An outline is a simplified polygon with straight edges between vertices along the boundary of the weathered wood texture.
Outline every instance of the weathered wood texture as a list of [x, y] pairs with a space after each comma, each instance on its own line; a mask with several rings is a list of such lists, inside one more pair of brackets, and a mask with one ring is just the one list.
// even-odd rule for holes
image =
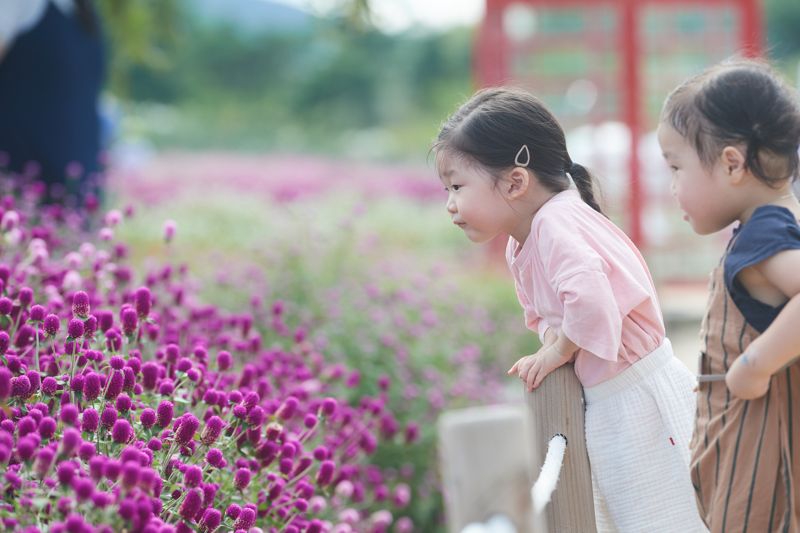
[[530, 486], [536, 481], [547, 452], [547, 444], [553, 435], [561, 432], [568, 440], [560, 477], [550, 503], [544, 510], [544, 517], [533, 517], [530, 529], [538, 533], [590, 533], [596, 531], [592, 493], [591, 476], [585, 440], [584, 425], [584, 406], [582, 389], [571, 364], [562, 366], [544, 379], [539, 388], [529, 394], [524, 388], [527, 406], [525, 422], [531, 471]]

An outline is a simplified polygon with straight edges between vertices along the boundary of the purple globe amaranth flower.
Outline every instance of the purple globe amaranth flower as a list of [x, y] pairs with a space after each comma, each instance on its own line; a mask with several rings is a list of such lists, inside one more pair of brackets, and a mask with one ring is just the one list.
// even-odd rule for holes
[[118, 416], [118, 413], [115, 408], [110, 405], [107, 405], [101, 414], [100, 419], [101, 425], [107, 429], [111, 428], [117, 420]]
[[90, 499], [94, 493], [95, 487], [94, 483], [89, 478], [74, 478], [71, 485], [76, 497], [80, 501], [85, 501]]
[[242, 509], [238, 504], [232, 503], [227, 507], [225, 514], [229, 517], [235, 520], [240, 516]]
[[84, 322], [84, 337], [89, 338], [93, 338], [97, 330], [98, 323], [97, 319], [94, 315], [90, 315]]
[[13, 301], [7, 297], [0, 297], [0, 315], [7, 316], [11, 314], [13, 307]]
[[287, 420], [291, 419], [294, 415], [297, 408], [299, 404], [298, 399], [290, 395], [283, 403], [278, 410], [276, 414], [281, 420]]
[[150, 361], [143, 365], [141, 370], [142, 374], [142, 383], [144, 388], [148, 390], [152, 390], [155, 388], [158, 376], [159, 370], [158, 364], [154, 362]]
[[7, 351], [10, 345], [10, 338], [7, 332], [3, 331], [0, 331], [0, 355], [4, 355]]
[[0, 400], [4, 400], [10, 396], [12, 391], [12, 381], [13, 375], [8, 369], [4, 367], [0, 367]]
[[162, 428], [166, 428], [171, 422], [173, 418], [174, 414], [174, 407], [172, 403], [166, 400], [161, 402], [158, 406], [156, 410], [157, 416], [156, 424]]
[[96, 447], [94, 443], [84, 441], [79, 447], [78, 450], [78, 455], [83, 461], [88, 462], [91, 458], [95, 456], [96, 452]]
[[234, 529], [242, 529], [247, 530], [255, 525], [256, 514], [255, 510], [249, 507], [244, 507], [236, 520], [234, 524]]
[[338, 406], [338, 402], [333, 398], [328, 397], [324, 399], [321, 406], [321, 411], [324, 416], [328, 417], [332, 415], [336, 412]]
[[149, 288], [145, 287], [141, 287], [136, 290], [134, 297], [135, 309], [140, 319], [147, 318], [150, 313], [151, 307], [151, 294]]
[[[50, 376], [46, 376], [42, 382], [42, 391], [47, 395], [52, 396], [57, 392], [58, 388], [58, 384], [56, 380]], [[0, 399], [2, 399], [2, 393], [0, 393]]]
[[35, 470], [40, 479], [45, 477], [53, 463], [55, 455], [52, 449], [48, 448], [43, 448], [38, 451], [36, 457]]
[[419, 436], [419, 426], [413, 422], [409, 422], [406, 427], [405, 432], [405, 440], [407, 444], [411, 444], [415, 442]]
[[226, 371], [231, 367], [232, 363], [232, 358], [231, 354], [227, 351], [220, 351], [217, 356], [217, 364], [219, 371]]
[[79, 412], [77, 407], [73, 404], [64, 404], [61, 408], [59, 414], [59, 419], [66, 424], [74, 426], [77, 422]]
[[164, 231], [164, 239], [166, 243], [170, 243], [173, 239], [175, 235], [176, 229], [176, 222], [170, 219], [164, 222], [163, 233]]
[[193, 465], [189, 465], [186, 469], [184, 473], [184, 484], [188, 487], [192, 488], [200, 486], [203, 478], [202, 471], [199, 466]]
[[30, 379], [24, 375], [12, 378], [11, 383], [11, 392], [12, 396], [23, 398], [27, 397], [31, 389]]
[[113, 441], [120, 444], [127, 443], [133, 435], [133, 430], [129, 422], [124, 419], [118, 419], [114, 424], [111, 432]]
[[121, 313], [121, 317], [122, 330], [124, 334], [129, 337], [133, 336], [136, 332], [138, 324], [138, 316], [136, 310], [126, 306]]
[[120, 351], [122, 347], [122, 338], [118, 331], [112, 328], [105, 332], [106, 336], [106, 346], [108, 350], [115, 353]]
[[192, 363], [190, 359], [186, 357], [181, 357], [176, 364], [176, 370], [182, 372], [186, 372], [192, 368]]
[[49, 314], [44, 318], [43, 328], [47, 336], [53, 337], [58, 334], [61, 324], [60, 320], [57, 315], [53, 314]]
[[129, 490], [135, 487], [139, 481], [141, 467], [136, 461], [128, 461], [123, 463], [121, 470], [121, 485]]
[[208, 446], [212, 445], [217, 440], [225, 426], [224, 421], [219, 417], [215, 415], [210, 418], [207, 422], [201, 436], [201, 442]]
[[101, 331], [105, 333], [113, 327], [113, 323], [114, 317], [112, 312], [107, 310], [102, 310], [95, 313], [98, 322], [98, 326]]
[[61, 452], [63, 455], [70, 456], [80, 445], [83, 441], [81, 437], [80, 432], [76, 429], [71, 427], [64, 430], [60, 444]]
[[108, 479], [112, 481], [116, 481], [120, 474], [122, 465], [119, 461], [112, 459], [107, 459], [103, 465], [103, 475]]
[[186, 520], [191, 522], [201, 509], [203, 502], [203, 494], [201, 490], [197, 488], [192, 488], [187, 492], [179, 511], [180, 516]]
[[42, 418], [38, 425], [38, 432], [40, 436], [44, 439], [48, 439], [52, 438], [55, 434], [57, 427], [57, 423], [55, 419], [49, 416]]
[[99, 397], [102, 388], [100, 376], [96, 373], [90, 372], [84, 375], [83, 388], [83, 396], [88, 402], [92, 402]]
[[123, 413], [127, 413], [131, 409], [132, 405], [132, 400], [128, 395], [123, 393], [116, 398], [115, 405], [119, 412]]
[[77, 339], [82, 337], [84, 333], [84, 325], [82, 320], [78, 319], [71, 319], [68, 324], [67, 332], [70, 339]]
[[41, 376], [38, 371], [32, 370], [26, 373], [30, 383], [30, 394], [35, 394], [39, 389], [41, 385]]
[[23, 436], [27, 434], [32, 433], [37, 430], [37, 423], [35, 419], [31, 416], [25, 416], [20, 419], [17, 425], [17, 429], [19, 436]]
[[98, 413], [95, 409], [91, 408], [85, 408], [81, 416], [81, 430], [90, 433], [94, 433], [97, 429], [99, 425], [100, 418]]
[[206, 455], [206, 462], [210, 465], [216, 468], [223, 468], [225, 465], [225, 460], [222, 451], [216, 448], [210, 448]]
[[71, 378], [70, 385], [70, 389], [75, 392], [82, 392], [84, 387], [84, 383], [85, 379], [84, 376], [79, 374]]
[[200, 525], [203, 531], [207, 532], [211, 532], [216, 530], [220, 525], [222, 521], [222, 515], [220, 511], [214, 508], [209, 508], [205, 510], [200, 522]]
[[17, 348], [23, 348], [29, 346], [33, 341], [35, 337], [36, 331], [32, 326], [28, 324], [23, 324], [20, 328], [17, 333], [14, 344]]
[[200, 423], [196, 417], [190, 413], [188, 413], [182, 417], [180, 424], [176, 431], [175, 439], [179, 444], [186, 445], [193, 439], [194, 435], [198, 428]]
[[22, 309], [27, 309], [32, 303], [34, 298], [34, 294], [33, 290], [29, 287], [24, 287], [19, 290], [18, 298], [20, 305]]
[[106, 389], [105, 398], [112, 400], [116, 398], [122, 392], [124, 384], [124, 377], [121, 371], [113, 371]]
[[234, 486], [239, 490], [244, 490], [249, 484], [251, 480], [252, 475], [249, 469], [243, 468], [239, 468], [236, 472], [234, 476]]
[[30, 460], [34, 455], [39, 445], [38, 437], [34, 437], [33, 435], [27, 435], [18, 439], [17, 446], [17, 454], [21, 460], [26, 461]]
[[149, 408], [145, 408], [140, 415], [140, 421], [142, 425], [145, 429], [148, 429], [154, 425], [156, 421], [156, 413], [153, 409]]
[[90, 311], [90, 302], [88, 294], [83, 291], [78, 291], [74, 293], [72, 300], [72, 314], [77, 317], [83, 319], [88, 318]]
[[109, 360], [109, 364], [112, 369], [117, 370], [122, 370], [125, 366], [125, 361], [123, 357], [119, 356], [112, 356]]
[[324, 460], [320, 465], [316, 480], [318, 486], [323, 486], [327, 485], [332, 481], [335, 470], [335, 462], [328, 460]]
[[32, 306], [30, 310], [30, 320], [34, 322], [41, 322], [44, 320], [46, 313], [46, 309], [41, 305], [36, 304]]

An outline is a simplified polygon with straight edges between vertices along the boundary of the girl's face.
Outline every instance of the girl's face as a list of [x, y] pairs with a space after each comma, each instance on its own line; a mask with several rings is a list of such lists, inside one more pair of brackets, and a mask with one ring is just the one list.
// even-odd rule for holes
[[509, 232], [507, 225], [509, 212], [511, 208], [507, 200], [501, 193], [499, 187], [495, 186], [493, 178], [476, 165], [471, 165], [461, 158], [445, 156], [440, 169], [440, 177], [448, 194], [446, 207], [453, 223], [460, 227], [471, 241], [478, 243], [487, 242], [498, 235]]
[[657, 135], [664, 157], [672, 172], [671, 190], [684, 214], [684, 220], [688, 221], [696, 233], [704, 235], [720, 231], [736, 220], [738, 214], [736, 208], [739, 202], [720, 160], [710, 169], [703, 165], [697, 152], [682, 135], [669, 125], [662, 123], [658, 127]]

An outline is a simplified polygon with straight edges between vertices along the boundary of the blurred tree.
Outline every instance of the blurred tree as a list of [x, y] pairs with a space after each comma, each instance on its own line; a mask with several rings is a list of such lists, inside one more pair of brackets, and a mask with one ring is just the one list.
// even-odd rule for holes
[[797, 59], [800, 54], [800, 3], [796, 0], [765, 0], [767, 32], [767, 38], [770, 56], [778, 60]]
[[112, 59], [109, 63], [109, 86], [112, 92], [118, 96], [124, 98], [136, 96], [133, 92], [137, 87], [132, 80], [150, 75], [150, 81], [158, 95], [174, 94], [174, 88], [169, 88], [168, 81], [151, 74], [167, 72], [171, 65], [170, 57], [174, 50], [179, 29], [178, 24], [181, 19], [179, 0], [141, 0], [134, 2], [127, 0], [97, 0], [97, 5], [102, 16], [106, 34], [112, 51]]

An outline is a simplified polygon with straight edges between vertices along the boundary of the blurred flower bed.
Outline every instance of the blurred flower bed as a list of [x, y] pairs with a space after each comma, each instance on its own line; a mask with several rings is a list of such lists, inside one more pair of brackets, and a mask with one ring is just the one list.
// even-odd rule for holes
[[[506, 388], [499, 380], [506, 363], [522, 349], [518, 310], [492, 282], [484, 283], [482, 294], [471, 294], [453, 248], [428, 241], [437, 260], [415, 253], [407, 228], [390, 229], [401, 211], [391, 213], [383, 226], [375, 222], [373, 206], [317, 200], [317, 204], [265, 205], [264, 218], [249, 219], [247, 198], [213, 197], [172, 200], [166, 205], [106, 212], [99, 225], [55, 208], [33, 208], [35, 192], [12, 195], [6, 184], [1, 209], [0, 290], [0, 462], [3, 466], [0, 518], [6, 529], [22, 531], [350, 531], [434, 531], [443, 529], [441, 492], [436, 467], [435, 420], [444, 409], [503, 400]], [[191, 227], [197, 217], [221, 234]], [[174, 213], [178, 222], [163, 222]]]

